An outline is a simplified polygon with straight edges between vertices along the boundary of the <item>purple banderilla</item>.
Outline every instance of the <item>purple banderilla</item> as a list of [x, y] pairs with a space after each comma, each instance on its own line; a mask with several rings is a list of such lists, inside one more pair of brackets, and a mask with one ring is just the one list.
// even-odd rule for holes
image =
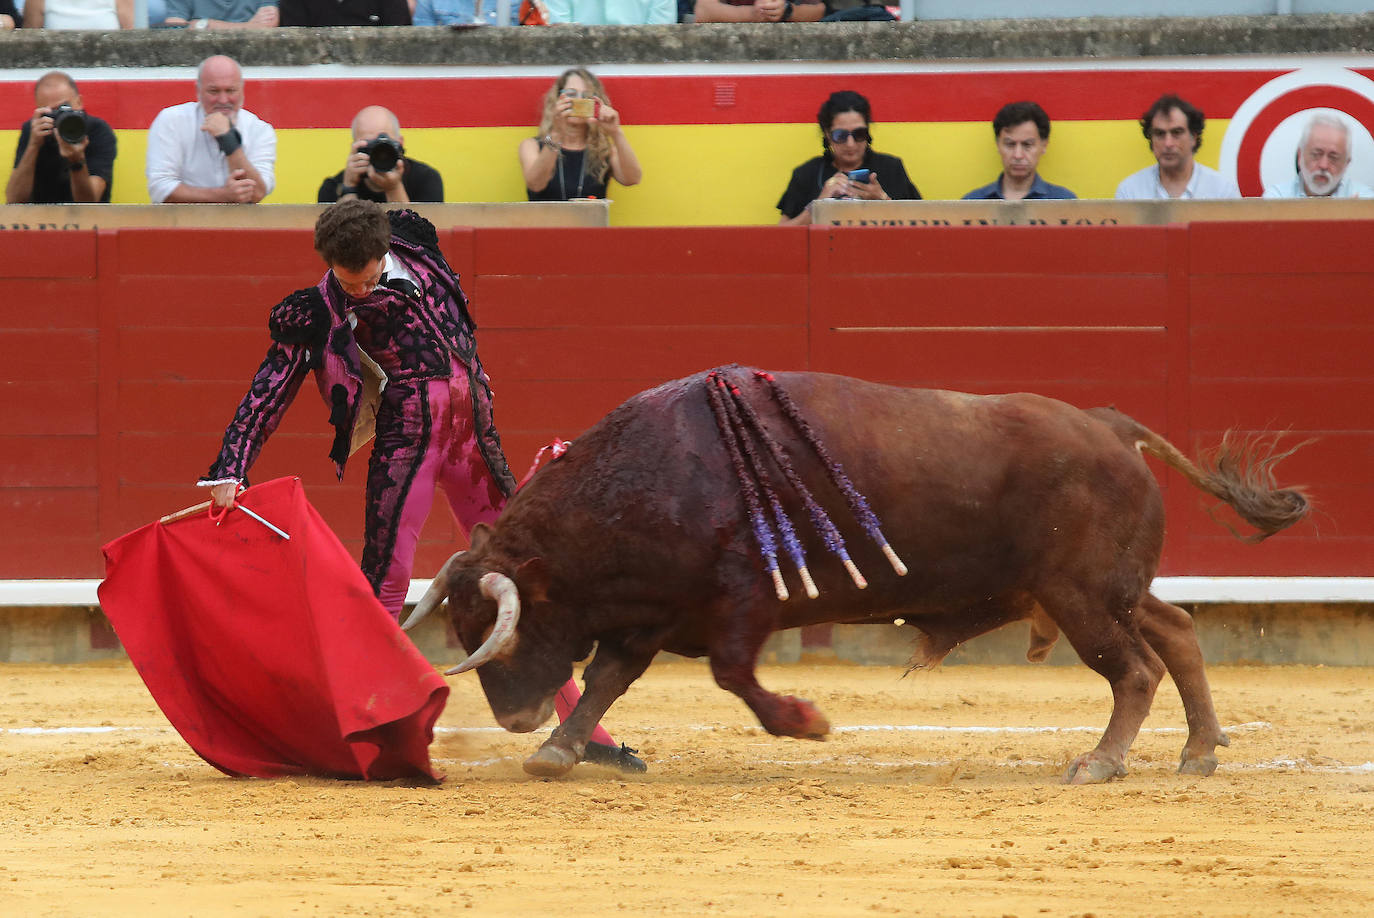
[[[808, 596], [814, 598], [819, 595], [806, 564], [805, 554], [769, 477], [767, 466], [755, 449], [751, 433], [765, 444], [770, 456], [808, 510], [812, 523], [828, 548], [839, 557], [856, 585], [862, 589], [868, 584], [848, 554], [843, 536], [794, 469], [788, 456], [770, 434], [737, 386], [727, 382], [725, 375], [732, 367], [723, 367], [708, 373], [708, 397], [749, 508], [754, 531], [780, 600], [788, 597], [777, 563], [777, 540], [760, 503], [760, 489], [769, 503], [784, 546], [797, 567]], [[757, 378], [772, 383], [773, 392], [784, 411], [822, 461], [833, 484], [842, 491], [865, 530], [878, 542], [898, 573], [904, 576], [908, 571], [889, 546], [869, 505], [829, 454], [784, 391], [769, 374], [758, 373]]]
[[[706, 389], [711, 408], [739, 482], [749, 511], [753, 532], [763, 554], [765, 567], [771, 575], [778, 599], [784, 601], [790, 598], [778, 565], [776, 537], [761, 506], [759, 490], [754, 477], [746, 467], [740, 441], [744, 438], [736, 423], [732, 423], [731, 415], [722, 392], [726, 386], [716, 371], [708, 374]], [[770, 499], [777, 500], [770, 487]], [[791, 532], [790, 522], [787, 531]]]

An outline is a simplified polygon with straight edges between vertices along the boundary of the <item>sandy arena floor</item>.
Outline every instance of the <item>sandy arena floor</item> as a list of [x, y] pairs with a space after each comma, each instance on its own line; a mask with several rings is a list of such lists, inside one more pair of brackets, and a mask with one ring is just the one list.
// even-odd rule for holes
[[228, 779], [199, 760], [166, 723], [129, 664], [0, 667], [0, 913], [9, 916], [431, 916], [468, 908], [487, 915], [702, 915], [1143, 916], [1368, 915], [1374, 908], [1374, 669], [1213, 667], [1218, 714], [1234, 740], [1210, 779], [1182, 778], [1173, 773], [1184, 726], [1177, 696], [1166, 681], [1134, 750], [1129, 777], [1106, 786], [1070, 788], [1056, 783], [1066, 760], [1093, 745], [1109, 711], [1106, 683], [1083, 667], [953, 667], [903, 678], [900, 669], [833, 664], [765, 667], [763, 682], [816, 700], [840, 731], [824, 744], [764, 735], [740, 701], [716, 688], [702, 664], [658, 663], [608, 715], [611, 732], [642, 749], [652, 773], [632, 778], [584, 764], [560, 782], [530, 779], [519, 766], [543, 735], [515, 736], [495, 729], [474, 678], [458, 678], [432, 752], [449, 779], [438, 788], [301, 779], [270, 781]]

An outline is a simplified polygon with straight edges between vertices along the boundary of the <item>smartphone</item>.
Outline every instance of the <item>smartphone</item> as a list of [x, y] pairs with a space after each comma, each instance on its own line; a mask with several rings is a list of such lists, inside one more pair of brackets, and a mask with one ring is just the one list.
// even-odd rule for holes
[[857, 169], [848, 172], [847, 174], [850, 181], [861, 183], [869, 183], [871, 172], [869, 169]]

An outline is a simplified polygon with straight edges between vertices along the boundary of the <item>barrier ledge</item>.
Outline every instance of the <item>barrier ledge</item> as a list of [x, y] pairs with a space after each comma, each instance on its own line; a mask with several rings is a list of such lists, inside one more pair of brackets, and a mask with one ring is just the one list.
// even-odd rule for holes
[[817, 200], [813, 205], [813, 226], [983, 226], [994, 225], [1049, 226], [1118, 225], [1129, 226], [1162, 225], [1198, 222], [1244, 221], [1374, 220], [1374, 199], [1341, 199], [1337, 200], [1248, 198], [1236, 200], [1117, 201], [1113, 200], [949, 201], [903, 201]]
[[[1229, 577], [1175, 576], [1155, 578], [1151, 589], [1159, 598], [1176, 603], [1374, 603], [1374, 577]], [[101, 580], [36, 580], [0, 580], [0, 608], [38, 606], [98, 606], [97, 589]], [[427, 579], [414, 579], [405, 598], [408, 605], [417, 603], [433, 581]]]
[[765, 23], [696, 24], [628, 27], [561, 25], [556, 28], [477, 28], [458, 30], [435, 27], [280, 28], [257, 30], [129, 30], [117, 32], [22, 29], [5, 34], [2, 68], [39, 70], [102, 67], [193, 67], [210, 54], [229, 54], [246, 67], [339, 64], [362, 66], [541, 66], [558, 69], [585, 60], [603, 68], [608, 64], [747, 63], [763, 61], [848, 61], [1092, 59], [1217, 55], [1359, 54], [1374, 46], [1374, 16], [1357, 12], [1197, 17], [1101, 17], [980, 20], [924, 20], [909, 22], [795, 23], [782, 30]]
[[[136, 227], [231, 228], [264, 228], [310, 229], [327, 204], [262, 204], [251, 206], [231, 206], [216, 204], [127, 204], [74, 204], [66, 205], [0, 205], [0, 230], [77, 230]], [[407, 204], [441, 230], [459, 227], [609, 227], [609, 202], [604, 199], [574, 202], [532, 202]]]

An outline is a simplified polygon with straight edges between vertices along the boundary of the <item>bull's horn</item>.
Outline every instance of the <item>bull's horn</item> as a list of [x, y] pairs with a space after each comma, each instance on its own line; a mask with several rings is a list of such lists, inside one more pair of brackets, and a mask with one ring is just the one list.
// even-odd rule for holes
[[464, 552], [460, 550], [449, 558], [434, 577], [429, 587], [410, 615], [402, 626], [403, 631], [410, 631], [432, 612], [441, 606], [447, 596], [449, 568], [463, 556]]
[[498, 607], [497, 618], [490, 634], [484, 643], [462, 663], [446, 671], [446, 675], [456, 675], [472, 670], [486, 662], [499, 653], [514, 635], [520, 612], [520, 600], [516, 584], [506, 575], [490, 571], [479, 579], [479, 587], [482, 595], [497, 602]]

